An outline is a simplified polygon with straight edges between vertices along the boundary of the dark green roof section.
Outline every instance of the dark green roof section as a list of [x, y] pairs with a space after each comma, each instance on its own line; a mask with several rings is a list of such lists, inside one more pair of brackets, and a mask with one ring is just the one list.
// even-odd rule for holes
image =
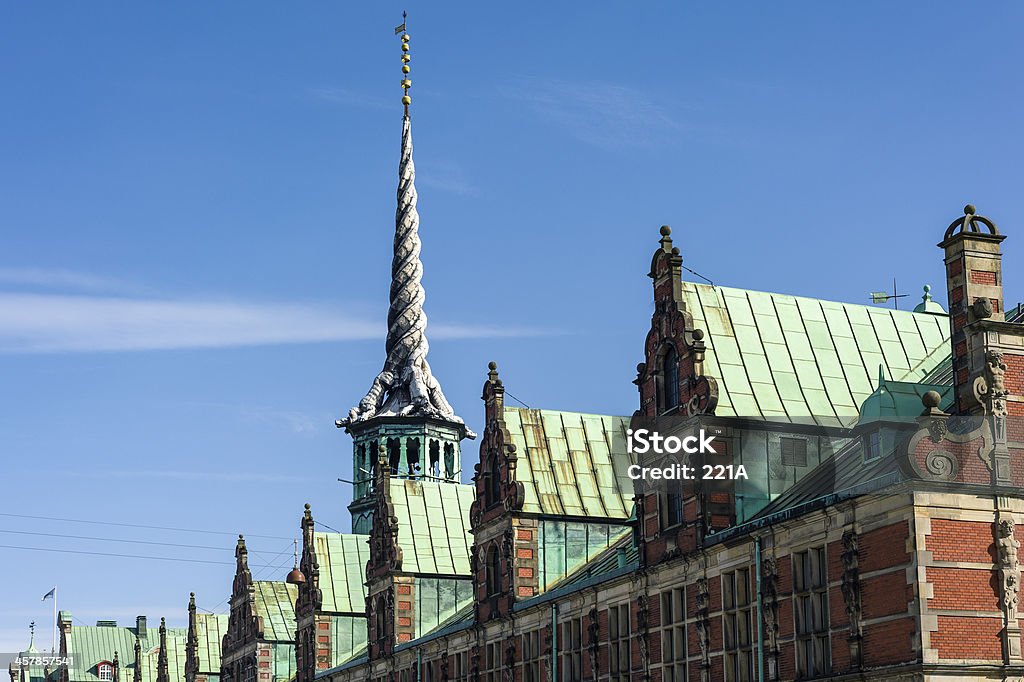
[[834, 495], [846, 493], [859, 495], [897, 483], [902, 479], [895, 453], [896, 442], [905, 439], [906, 433], [882, 428], [882, 441], [890, 445], [884, 448], [885, 455], [865, 460], [865, 444], [863, 438], [855, 438], [786, 491], [773, 500], [751, 519], [752, 522]]
[[398, 521], [398, 542], [403, 554], [402, 571], [406, 573], [470, 577], [470, 555], [472, 544], [469, 520], [469, 511], [475, 495], [475, 485], [448, 482], [393, 479], [390, 486], [391, 498]]
[[517, 454], [516, 479], [524, 485], [525, 498], [522, 512], [544, 515], [585, 517], [626, 521], [633, 510], [633, 484], [626, 474], [630, 462], [625, 433], [629, 423], [629, 418], [568, 412], [505, 407], [504, 419]]
[[925, 410], [922, 399], [926, 392], [935, 391], [940, 395], [940, 409], [947, 411], [952, 407], [954, 400], [953, 386], [949, 385], [905, 382], [888, 380], [880, 375], [876, 390], [861, 405], [859, 424], [863, 424], [874, 420], [897, 421], [915, 421]]
[[730, 288], [683, 282], [684, 301], [696, 327], [705, 331], [706, 350], [704, 372], [717, 380], [719, 390], [718, 415], [757, 417], [786, 420], [796, 417], [812, 417], [822, 425], [849, 425], [856, 421], [861, 403], [874, 391], [874, 380], [881, 364], [889, 380], [919, 381], [948, 355], [949, 322], [945, 316]]
[[366, 588], [364, 584], [366, 565], [369, 559], [368, 536], [362, 535], [316, 532], [314, 536], [314, 547], [319, 568], [319, 584], [322, 595], [322, 612], [336, 614], [365, 615], [365, 604]]
[[296, 626], [294, 607], [297, 596], [297, 586], [280, 581], [255, 581], [253, 585], [255, 602], [254, 609], [256, 616], [262, 619], [264, 631], [264, 639], [269, 642], [294, 643]]

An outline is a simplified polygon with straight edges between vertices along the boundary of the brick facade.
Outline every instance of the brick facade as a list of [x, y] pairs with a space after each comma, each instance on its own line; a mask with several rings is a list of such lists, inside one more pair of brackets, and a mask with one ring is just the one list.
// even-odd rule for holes
[[[330, 682], [432, 680], [647, 680], [661, 682], [756, 679], [762, 665], [765, 680], [826, 679], [919, 680], [1020, 678], [1024, 673], [1016, 595], [1021, 573], [1017, 557], [1024, 520], [1024, 428], [1008, 419], [1024, 406], [1024, 330], [1002, 320], [1000, 236], [954, 226], [942, 242], [949, 276], [955, 410], [988, 419], [961, 422], [925, 399], [918, 423], [899, 426], [906, 437], [895, 453], [897, 473], [880, 493], [825, 497], [742, 524], [719, 511], [731, 503], [730, 489], [688, 489], [676, 524], [663, 523], [664, 494], [638, 490], [634, 532], [640, 563], [605, 571], [599, 580], [540, 591], [535, 579], [538, 538], [535, 522], [517, 513], [523, 494], [515, 485], [517, 455], [500, 418], [504, 389], [492, 363], [484, 391], [487, 423], [476, 473], [477, 501], [472, 510], [477, 608], [472, 622], [457, 623], [409, 643], [396, 642], [388, 654], [326, 672]], [[717, 397], [716, 380], [703, 374], [703, 335], [685, 309], [679, 289], [681, 259], [666, 227], [652, 262], [655, 308], [636, 382], [640, 404], [635, 418], [713, 415]], [[854, 438], [868, 437], [873, 426], [853, 431]], [[728, 437], [716, 441], [729, 457]]]

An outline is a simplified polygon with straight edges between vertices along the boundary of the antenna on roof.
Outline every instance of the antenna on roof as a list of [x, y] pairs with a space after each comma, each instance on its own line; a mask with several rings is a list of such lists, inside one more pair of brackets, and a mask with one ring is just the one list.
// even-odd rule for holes
[[894, 277], [893, 284], [893, 290], [891, 294], [887, 292], [871, 292], [870, 296], [872, 303], [883, 304], [887, 302], [891, 299], [894, 305], [894, 309], [898, 309], [898, 298], [905, 297], [907, 294], [897, 294], [897, 282]]

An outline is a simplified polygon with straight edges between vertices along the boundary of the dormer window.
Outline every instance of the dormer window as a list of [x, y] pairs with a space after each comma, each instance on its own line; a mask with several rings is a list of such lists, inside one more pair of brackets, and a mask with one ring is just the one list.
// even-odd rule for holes
[[113, 679], [113, 665], [109, 662], [101, 662], [98, 666], [98, 677], [101, 682], [111, 682]]
[[673, 409], [679, 405], [679, 357], [674, 345], [670, 344], [664, 356], [662, 369], [663, 383], [663, 399], [662, 412], [667, 412]]

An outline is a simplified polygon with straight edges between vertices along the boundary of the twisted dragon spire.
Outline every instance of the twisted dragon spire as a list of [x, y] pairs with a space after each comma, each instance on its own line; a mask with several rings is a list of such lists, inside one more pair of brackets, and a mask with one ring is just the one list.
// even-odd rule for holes
[[385, 364], [365, 396], [346, 418], [337, 421], [338, 427], [345, 427], [379, 416], [422, 416], [435, 417], [462, 424], [463, 420], [455, 415], [427, 361], [428, 344], [426, 336], [427, 317], [423, 309], [425, 294], [421, 281], [423, 272], [415, 180], [408, 90], [411, 85], [409, 78], [408, 34], [402, 33], [404, 109], [394, 245]]

